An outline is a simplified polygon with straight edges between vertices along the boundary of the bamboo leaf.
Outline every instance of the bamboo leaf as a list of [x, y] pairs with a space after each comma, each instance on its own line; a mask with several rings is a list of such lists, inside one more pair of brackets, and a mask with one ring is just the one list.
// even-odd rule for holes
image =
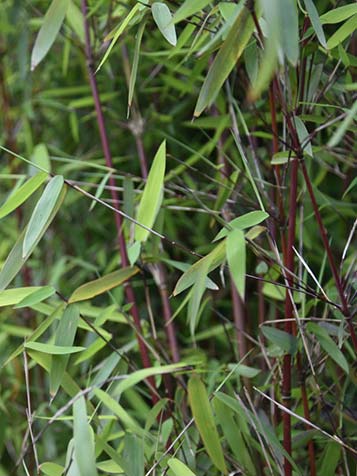
[[173, 17], [173, 23], [177, 23], [193, 15], [198, 12], [201, 13], [206, 6], [211, 3], [211, 0], [194, 0], [196, 1], [189, 0], [185, 0], [175, 13]]
[[80, 474], [79, 476], [97, 476], [95, 450], [92, 431], [88, 422], [85, 399], [83, 396], [76, 400], [73, 406], [73, 416], [74, 420], [73, 425], [74, 450], [76, 462], [78, 466]]
[[186, 465], [176, 458], [170, 458], [167, 463], [170, 469], [171, 469], [175, 476], [195, 476], [195, 472], [194, 474]]
[[132, 104], [137, 74], [139, 60], [141, 43], [146, 24], [146, 21], [142, 21], [139, 26], [138, 32], [137, 32], [135, 45], [133, 62], [131, 71], [129, 84], [128, 103], [128, 108], [130, 108]]
[[[149, 228], [152, 228], [160, 208], [163, 197], [163, 189], [166, 161], [166, 141], [164, 140], [161, 144], [156, 154], [151, 167], [137, 213], [137, 221]], [[149, 231], [137, 225], [135, 226], [135, 240], [139, 242], [146, 241], [149, 235]]]
[[0, 291], [6, 288], [21, 269], [24, 264], [30, 256], [57, 213], [63, 201], [66, 194], [66, 188], [63, 188], [55, 206], [46, 224], [25, 257], [22, 256], [24, 240], [26, 229], [21, 233], [14, 246], [10, 252], [0, 272]]
[[172, 16], [170, 10], [167, 5], [161, 2], [154, 2], [151, 7], [152, 16], [156, 24], [163, 36], [171, 45], [175, 46], [177, 42], [177, 39], [175, 27], [172, 21]]
[[[330, 139], [328, 143], [329, 148], [330, 147], [335, 147], [341, 140], [345, 134], [348, 128], [353, 122], [356, 118], [357, 110], [357, 100], [356, 100], [351, 108], [346, 115], [346, 116], [343, 120]], [[357, 21], [357, 16], [356, 19]]]
[[307, 326], [307, 329], [316, 336], [317, 339], [321, 346], [329, 356], [333, 360], [349, 375], [349, 366], [347, 361], [345, 357], [341, 351], [325, 329], [317, 324], [309, 322]]
[[25, 348], [53, 355], [65, 355], [80, 352], [86, 349], [85, 347], [73, 346], [60, 346], [49, 344], [27, 341], [24, 345]]
[[307, 10], [310, 20], [320, 44], [325, 48], [327, 47], [326, 40], [322, 25], [319, 17], [318, 12], [314, 3], [312, 0], [304, 0], [305, 6]]
[[38, 303], [52, 296], [56, 291], [54, 287], [50, 286], [45, 286], [38, 289], [36, 290], [24, 298], [13, 307], [16, 308], [29, 307], [34, 304]]
[[341, 22], [349, 18], [357, 13], [357, 3], [351, 3], [331, 10], [320, 16], [320, 20], [322, 24], [333, 24]]
[[0, 219], [6, 216], [26, 201], [43, 183], [46, 179], [48, 175], [44, 172], [40, 172], [32, 177], [14, 192], [6, 201], [0, 208]]
[[240, 297], [244, 302], [245, 296], [245, 285], [246, 263], [246, 250], [245, 237], [243, 231], [237, 229], [229, 232], [227, 240], [226, 250], [227, 260], [231, 275]]
[[209, 268], [210, 264], [210, 260], [205, 259], [207, 260], [203, 260], [201, 266], [197, 270], [197, 275], [190, 294], [190, 298], [188, 304], [187, 318], [190, 328], [190, 332], [193, 337], [196, 328], [198, 324], [199, 311], [201, 300], [206, 288], [206, 283], [207, 275]]
[[336, 47], [337, 46], [356, 30], [357, 20], [357, 13], [350, 18], [331, 36], [327, 42], [327, 47], [328, 49], [332, 49]]
[[260, 223], [269, 217], [269, 214], [263, 211], [254, 211], [245, 214], [230, 221], [228, 225], [229, 225], [228, 229], [224, 228], [217, 234], [213, 241], [216, 241], [225, 237], [229, 234], [229, 227], [238, 230], [243, 230], [247, 228], [252, 227]]
[[261, 330], [265, 337], [280, 348], [285, 352], [289, 354], [295, 354], [297, 350], [297, 338], [294, 336], [284, 331], [268, 326], [261, 326]]
[[138, 437], [136, 434], [127, 433], [124, 438], [124, 442], [123, 461], [125, 463], [124, 467], [126, 476], [143, 476], [145, 472], [144, 442], [142, 437]]
[[56, 206], [64, 184], [64, 180], [62, 176], [56, 176], [50, 180], [46, 187], [33, 212], [25, 233], [23, 247], [22, 256], [23, 258], [28, 255], [30, 251], [38, 241], [39, 237], [43, 235], [49, 225], [49, 220]]
[[42, 474], [46, 475], [47, 476], [61, 476], [64, 472], [65, 468], [62, 466], [55, 463], [49, 462], [44, 462], [39, 466]]
[[40, 30], [36, 38], [31, 57], [31, 70], [33, 71], [40, 62], [41, 62], [48, 52], [55, 40], [63, 22], [69, 4], [69, 0], [53, 0], [45, 16]]
[[0, 292], [0, 307], [6, 306], [10, 306], [15, 305], [19, 303], [24, 299], [33, 293], [43, 289], [43, 287], [22, 287], [20, 288], [15, 288], [4, 290]]
[[111, 273], [100, 278], [96, 280], [91, 281], [81, 286], [74, 291], [69, 299], [69, 303], [72, 303], [90, 299], [120, 285], [139, 272], [139, 268], [135, 267], [126, 267], [119, 270]]
[[135, 15], [140, 9], [140, 4], [136, 3], [134, 6], [123, 21], [119, 26], [115, 33], [113, 38], [100, 63], [96, 71], [97, 72], [99, 71], [108, 57], [115, 44], [128, 25]]
[[[79, 310], [77, 306], [70, 303], [66, 308], [60, 320], [55, 336], [55, 345], [68, 347], [73, 345], [79, 320]], [[66, 370], [69, 358], [69, 355], [59, 355], [52, 358], [50, 373], [50, 392], [53, 397], [55, 396], [61, 383]]]
[[227, 474], [227, 471], [223, 453], [209, 400], [205, 386], [198, 376], [194, 376], [189, 379], [188, 386], [188, 396], [190, 405], [195, 422], [205, 447], [205, 448], [213, 463], [222, 473]]
[[247, 8], [243, 7], [238, 16], [235, 22], [232, 26], [227, 37], [216, 56], [209, 70], [200, 92], [194, 113], [197, 118], [202, 113], [204, 109], [212, 104], [216, 98], [224, 82], [236, 64], [244, 50], [254, 30], [254, 25], [251, 14]]

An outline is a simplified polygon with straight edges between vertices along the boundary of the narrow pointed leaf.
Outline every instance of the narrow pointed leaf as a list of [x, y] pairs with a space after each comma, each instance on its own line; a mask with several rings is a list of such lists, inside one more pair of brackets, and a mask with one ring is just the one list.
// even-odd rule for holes
[[128, 103], [128, 107], [131, 107], [134, 94], [136, 80], [139, 61], [141, 43], [146, 23], [145, 21], [142, 21], [140, 25], [136, 36], [136, 40], [134, 54], [132, 67], [131, 71], [129, 84]]
[[314, 3], [312, 0], [304, 0], [305, 6], [307, 10], [310, 20], [320, 44], [325, 48], [327, 47], [326, 40], [322, 25], [319, 17], [318, 12]]
[[40, 302], [52, 296], [56, 291], [54, 287], [50, 286], [44, 286], [37, 290], [36, 290], [24, 298], [13, 307], [15, 308], [19, 308], [32, 306], [32, 305]]
[[77, 476], [97, 476], [95, 450], [92, 432], [88, 420], [85, 400], [82, 395], [78, 400], [76, 400], [73, 406], [73, 416], [74, 420], [73, 424], [74, 452], [75, 459], [79, 469], [80, 475]]
[[356, 14], [350, 18], [331, 36], [327, 42], [327, 47], [328, 49], [332, 49], [339, 45], [342, 42], [350, 35], [356, 30], [357, 20], [357, 14]]
[[246, 250], [245, 237], [243, 231], [239, 230], [232, 230], [228, 235], [226, 248], [227, 260], [231, 275], [239, 295], [244, 302], [245, 296], [245, 285], [246, 263]]
[[[77, 306], [70, 303], [66, 308], [60, 320], [55, 337], [55, 345], [60, 346], [72, 346], [74, 341], [79, 320], [79, 310]], [[69, 359], [69, 355], [58, 355], [52, 357], [52, 360], [50, 374], [50, 392], [53, 397], [56, 394], [64, 376], [67, 365]]]
[[151, 9], [153, 18], [157, 26], [164, 37], [171, 45], [175, 46], [177, 42], [177, 39], [175, 27], [172, 21], [172, 16], [170, 10], [167, 5], [161, 2], [153, 2]]
[[196, 1], [189, 0], [185, 0], [175, 13], [173, 17], [173, 23], [177, 23], [193, 15], [198, 12], [201, 13], [203, 8], [210, 4], [212, 0], [194, 0]]
[[203, 260], [201, 265], [197, 271], [197, 276], [191, 291], [188, 306], [187, 315], [187, 319], [189, 324], [190, 330], [192, 337], [198, 324], [199, 311], [202, 298], [206, 288], [206, 282], [208, 270], [209, 270], [210, 262], [209, 260]]
[[23, 287], [19, 288], [16, 288], [4, 290], [0, 292], [0, 307], [16, 305], [24, 299], [33, 293], [43, 289], [43, 287]]
[[81, 286], [74, 291], [69, 300], [69, 303], [73, 303], [76, 302], [90, 299], [120, 285], [139, 272], [139, 268], [135, 267], [126, 267], [97, 279], [98, 280], [91, 281]]
[[186, 465], [176, 458], [170, 458], [167, 463], [170, 469], [171, 469], [175, 476], [195, 476], [195, 472], [194, 474]]
[[[160, 208], [163, 196], [163, 188], [166, 163], [166, 141], [163, 141], [160, 146], [156, 154], [148, 176], [147, 180], [137, 213], [137, 221], [149, 228], [152, 228]], [[149, 231], [137, 225], [135, 226], [135, 240], [139, 242], [146, 241], [149, 235]]]
[[227, 37], [216, 56], [209, 70], [200, 92], [194, 113], [197, 118], [202, 113], [204, 109], [212, 104], [216, 98], [225, 80], [233, 69], [244, 50], [254, 30], [254, 25], [251, 14], [247, 8], [243, 7], [236, 20], [231, 28]]
[[25, 348], [53, 355], [65, 355], [80, 352], [86, 349], [85, 347], [75, 346], [59, 346], [55, 345], [36, 342], [28, 341], [30, 342], [25, 342], [24, 346]]
[[53, 0], [45, 16], [40, 30], [36, 38], [31, 57], [31, 70], [34, 70], [37, 65], [41, 62], [48, 52], [54, 42], [63, 22], [69, 4], [69, 0]]
[[222, 473], [227, 474], [227, 471], [223, 453], [213, 415], [205, 386], [198, 376], [192, 376], [188, 383], [188, 396], [190, 405], [195, 422], [205, 447], [205, 448], [213, 463]]
[[[253, 211], [236, 218], [229, 222], [229, 227], [239, 230], [243, 230], [247, 228], [252, 227], [260, 223], [269, 217], [268, 213], [261, 211]], [[216, 236], [213, 241], [216, 241], [227, 236], [230, 230], [224, 227]]]
[[357, 3], [351, 3], [331, 10], [322, 15], [321, 15], [320, 19], [322, 24], [332, 24], [341, 22], [349, 18], [355, 14], [357, 14]]
[[23, 203], [43, 184], [46, 179], [48, 175], [44, 172], [40, 172], [31, 178], [27, 181], [12, 194], [0, 208], [0, 219], [6, 216], [17, 208]]
[[297, 338], [294, 336], [284, 331], [268, 326], [261, 326], [261, 330], [265, 337], [284, 351], [289, 354], [295, 354], [297, 347]]
[[39, 237], [42, 236], [48, 225], [49, 219], [56, 205], [64, 184], [64, 180], [62, 176], [56, 176], [50, 180], [46, 187], [33, 212], [25, 233], [22, 255], [23, 258], [28, 254], [38, 240]]
[[26, 229], [21, 233], [15, 244], [9, 254], [0, 272], [0, 291], [6, 288], [18, 273], [33, 251], [56, 215], [63, 201], [66, 194], [66, 188], [63, 188], [55, 206], [45, 225], [25, 257], [23, 257], [23, 252], [24, 240]]

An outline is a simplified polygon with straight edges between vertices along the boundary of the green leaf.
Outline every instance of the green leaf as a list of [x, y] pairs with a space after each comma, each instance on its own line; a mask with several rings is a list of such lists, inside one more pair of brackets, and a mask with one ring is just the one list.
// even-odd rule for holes
[[75, 402], [73, 406], [73, 416], [74, 420], [73, 424], [74, 446], [75, 459], [79, 469], [80, 475], [78, 476], [97, 476], [95, 450], [92, 432], [88, 420], [86, 409], [85, 397], [81, 396]]
[[22, 255], [23, 258], [28, 255], [30, 251], [38, 240], [40, 236], [42, 236], [49, 224], [49, 220], [55, 208], [64, 184], [64, 180], [62, 176], [56, 176], [50, 180], [46, 187], [33, 212], [25, 233]]
[[39, 188], [46, 179], [48, 175], [44, 172], [40, 172], [31, 178], [14, 192], [6, 201], [0, 208], [0, 219], [6, 216], [21, 205], [23, 203]]
[[188, 386], [188, 397], [193, 416], [206, 450], [212, 461], [212, 462], [222, 473], [227, 474], [227, 470], [222, 449], [219, 438], [208, 396], [205, 386], [198, 376], [193, 376], [189, 379]]
[[122, 467], [118, 465], [115, 461], [111, 460], [105, 460], [107, 461], [102, 461], [98, 463], [97, 464], [97, 468], [103, 472], [106, 473], [110, 473], [119, 474], [124, 473]]
[[325, 48], [327, 47], [326, 40], [325, 36], [317, 10], [313, 1], [311, 0], [304, 0], [305, 6], [307, 10], [311, 23], [318, 39], [321, 45]]
[[285, 352], [292, 355], [296, 353], [297, 349], [297, 338], [294, 336], [284, 331], [275, 328], [270, 326], [262, 326], [261, 329], [262, 332], [267, 339], [280, 348]]
[[[166, 161], [166, 141], [164, 140], [161, 144], [156, 154], [148, 176], [147, 180], [137, 213], [137, 221], [149, 228], [152, 228], [160, 208], [163, 197], [163, 189]], [[135, 227], [135, 240], [141, 242], [146, 241], [149, 235], [149, 231], [137, 225]]]
[[27, 256], [23, 257], [22, 255], [24, 239], [26, 229], [21, 233], [14, 246], [8, 256], [1, 270], [0, 275], [0, 291], [6, 288], [21, 269], [24, 264], [30, 256], [50, 224], [57, 213], [63, 201], [66, 194], [66, 188], [63, 188], [59, 198], [58, 199], [56, 205], [40, 235], [37, 238], [32, 247], [28, 252]]
[[357, 14], [357, 3], [350, 3], [350, 4], [342, 6], [327, 12], [320, 17], [321, 24], [332, 24], [341, 22], [349, 18], [355, 14]]
[[194, 113], [197, 118], [202, 113], [204, 109], [212, 104], [216, 98], [224, 82], [236, 64], [244, 50], [254, 30], [254, 23], [251, 14], [247, 8], [243, 7], [238, 16], [235, 22], [232, 26], [227, 37], [216, 56], [209, 70], [200, 92]]
[[194, 474], [186, 465], [176, 458], [170, 458], [167, 463], [170, 469], [171, 469], [175, 476], [195, 476], [195, 472]]
[[151, 7], [152, 16], [156, 24], [163, 36], [171, 45], [175, 46], [177, 43], [177, 39], [175, 27], [172, 21], [172, 16], [170, 10], [167, 5], [161, 2], [154, 2]]
[[129, 375], [122, 381], [116, 386], [115, 392], [115, 396], [120, 395], [126, 390], [130, 388], [135, 385], [141, 381], [146, 379], [151, 376], [160, 375], [176, 371], [188, 366], [189, 364], [184, 362], [180, 362], [175, 364], [163, 365], [159, 367], [152, 367], [138, 370]]
[[308, 131], [303, 121], [298, 117], [294, 117], [295, 124], [297, 131], [298, 136], [300, 143], [303, 148], [304, 152], [306, 152], [311, 158], [313, 155], [312, 146], [310, 136]]
[[[335, 147], [341, 140], [346, 132], [348, 128], [356, 118], [357, 110], [357, 100], [356, 100], [351, 108], [346, 115], [346, 116], [341, 123], [330, 139], [328, 143], [328, 147]], [[356, 19], [357, 21], [357, 16]]]
[[280, 18], [281, 40], [281, 45], [287, 59], [295, 67], [299, 58], [299, 36], [298, 13], [296, 4], [296, 0], [279, 0], [280, 6]]
[[120, 285], [139, 272], [139, 268], [135, 267], [126, 267], [97, 279], [82, 285], [73, 292], [68, 302], [71, 303], [90, 299]]
[[123, 463], [125, 463], [124, 467], [125, 469], [125, 476], [144, 476], [145, 470], [144, 442], [142, 437], [138, 437], [136, 434], [127, 433], [124, 438]]
[[269, 214], [263, 211], [253, 211], [236, 218], [229, 222], [229, 226], [228, 228], [223, 228], [216, 236], [213, 241], [216, 241], [225, 237], [230, 233], [229, 228], [230, 227], [237, 230], [243, 230], [250, 227], [254, 226], [260, 223], [269, 217]]
[[194, 284], [198, 278], [199, 274], [201, 274], [201, 270], [207, 260], [209, 263], [208, 272], [212, 271], [220, 265], [224, 261], [226, 253], [225, 249], [226, 247], [226, 241], [224, 240], [217, 245], [208, 255], [202, 258], [191, 266], [180, 278], [177, 283], [173, 292], [174, 297]]
[[24, 343], [24, 348], [31, 349], [36, 351], [54, 355], [65, 355], [80, 352], [86, 349], [85, 347], [73, 346], [60, 346], [49, 344], [34, 342], [29, 341]]
[[246, 263], [246, 250], [245, 237], [243, 231], [238, 229], [229, 232], [227, 239], [226, 252], [227, 260], [230, 272], [239, 295], [244, 302], [245, 299], [245, 285]]
[[134, 53], [133, 62], [130, 77], [129, 83], [128, 102], [128, 108], [130, 108], [132, 104], [137, 74], [139, 60], [141, 43], [143, 35], [145, 29], [146, 21], [142, 21], [139, 26], [138, 33], [137, 31]]
[[56, 291], [54, 287], [50, 286], [44, 286], [25, 297], [18, 303], [13, 307], [16, 308], [29, 307], [34, 304], [38, 303], [52, 296]]
[[15, 305], [17, 304], [30, 295], [35, 292], [43, 289], [43, 287], [23, 287], [19, 288], [15, 288], [4, 290], [0, 292], [0, 307], [7, 306]]
[[[79, 310], [77, 306], [70, 303], [66, 308], [60, 320], [55, 336], [55, 345], [69, 347], [73, 345], [79, 320]], [[69, 359], [69, 355], [61, 355], [57, 356], [53, 356], [52, 359], [50, 373], [50, 392], [52, 396], [55, 396], [62, 381]]]
[[200, 304], [204, 293], [206, 288], [206, 282], [210, 264], [210, 260], [205, 259], [201, 261], [201, 266], [197, 269], [196, 278], [190, 293], [190, 298], [188, 304], [187, 317], [190, 328], [190, 332], [193, 337], [196, 328], [198, 324], [199, 312]]
[[39, 465], [41, 473], [47, 476], [61, 476], [63, 473], [65, 469], [64, 467], [55, 463], [49, 462], [45, 462]]
[[345, 357], [341, 351], [325, 329], [317, 324], [309, 322], [307, 326], [308, 331], [315, 335], [318, 341], [321, 346], [329, 356], [333, 360], [349, 375], [349, 368], [348, 363]]
[[43, 23], [36, 38], [31, 57], [31, 70], [33, 71], [46, 55], [54, 42], [63, 22], [69, 4], [69, 0], [53, 0], [44, 18]]
[[350, 18], [331, 36], [327, 42], [327, 47], [328, 49], [332, 49], [336, 47], [337, 46], [356, 30], [357, 20], [357, 14], [356, 14]]
[[173, 17], [173, 23], [177, 23], [193, 15], [198, 12], [201, 13], [204, 8], [209, 4], [210, 4], [212, 0], [194, 0], [196, 1], [189, 0], [185, 0], [175, 13]]

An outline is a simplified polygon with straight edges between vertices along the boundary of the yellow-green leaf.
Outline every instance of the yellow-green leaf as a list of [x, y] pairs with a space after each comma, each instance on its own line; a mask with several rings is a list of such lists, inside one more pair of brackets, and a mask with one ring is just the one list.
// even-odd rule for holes
[[0, 292], [0, 307], [12, 305], [16, 305], [28, 296], [37, 291], [43, 289], [43, 287], [21, 287], [19, 288], [14, 288], [5, 290]]
[[195, 475], [186, 465], [176, 458], [170, 458], [167, 463], [170, 469], [171, 469], [175, 476], [195, 476]]
[[188, 396], [190, 405], [195, 422], [205, 447], [205, 448], [213, 463], [222, 473], [227, 474], [227, 471], [217, 429], [214, 420], [213, 414], [206, 389], [201, 379], [197, 376], [192, 376], [188, 383]]
[[213, 103], [220, 89], [237, 62], [244, 50], [254, 30], [254, 25], [251, 14], [247, 8], [243, 7], [231, 28], [227, 37], [215, 58], [209, 70], [200, 92], [194, 113], [197, 118], [202, 113], [204, 109]]
[[[164, 140], [161, 144], [156, 154], [148, 176], [147, 180], [137, 213], [137, 221], [141, 224], [149, 228], [152, 228], [160, 208], [163, 197], [163, 188], [166, 163], [166, 141]], [[149, 235], [149, 231], [137, 225], [135, 226], [135, 240], [139, 242], [145, 241]]]
[[54, 42], [63, 22], [69, 4], [69, 0], [53, 0], [45, 16], [40, 30], [36, 38], [31, 57], [31, 70], [34, 70], [35, 68], [42, 60], [46, 55]]
[[86, 349], [85, 347], [73, 346], [59, 346], [51, 344], [42, 343], [29, 341], [30, 342], [25, 342], [24, 346], [25, 348], [48, 354], [55, 355], [65, 355], [80, 352]]
[[245, 284], [246, 262], [246, 250], [245, 237], [243, 231], [237, 229], [229, 232], [227, 240], [226, 250], [227, 260], [231, 275], [240, 297], [244, 302], [245, 296]]
[[50, 180], [35, 207], [26, 230], [23, 246], [22, 257], [27, 256], [30, 251], [38, 240], [39, 237], [43, 235], [49, 225], [49, 220], [55, 208], [61, 193], [64, 184], [64, 180], [62, 176], [55, 176]]
[[139, 272], [139, 268], [134, 266], [132, 267], [126, 267], [119, 270], [106, 275], [96, 280], [91, 281], [81, 286], [74, 291], [69, 300], [69, 303], [73, 303], [76, 302], [90, 299], [120, 285]]
[[48, 298], [53, 295], [56, 291], [54, 287], [52, 286], [45, 286], [38, 289], [36, 290], [27, 296], [23, 298], [20, 302], [15, 305], [14, 308], [19, 308], [32, 306], [32, 305], [40, 302]]
[[77, 476], [97, 476], [95, 450], [92, 431], [88, 422], [88, 415], [87, 417], [85, 398], [82, 396], [76, 400], [73, 406], [73, 416], [74, 420], [73, 424], [74, 444], [74, 456], [79, 469], [80, 475]]
[[38, 189], [47, 178], [47, 173], [41, 172], [32, 177], [14, 192], [6, 201], [0, 208], [0, 219], [6, 216], [21, 205], [23, 203]]

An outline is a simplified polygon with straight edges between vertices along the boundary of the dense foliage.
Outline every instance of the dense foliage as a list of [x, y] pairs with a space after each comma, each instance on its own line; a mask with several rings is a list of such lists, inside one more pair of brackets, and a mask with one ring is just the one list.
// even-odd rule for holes
[[223, 1], [79, 0], [25, 1], [3, 0], [1, 8], [0, 65], [1, 140], [0, 240], [0, 475], [96, 476], [102, 474], [193, 476], [229, 474], [260, 475], [351, 475], [357, 472], [356, 429], [356, 249], [353, 245], [356, 228], [355, 121], [357, 3], [334, 0], [271, 0]]

